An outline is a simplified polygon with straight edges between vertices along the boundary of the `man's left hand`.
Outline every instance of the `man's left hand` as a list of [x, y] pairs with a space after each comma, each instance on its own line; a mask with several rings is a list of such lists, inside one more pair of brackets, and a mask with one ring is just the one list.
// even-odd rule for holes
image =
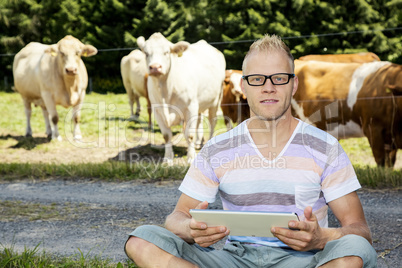
[[[325, 245], [324, 233], [318, 223], [317, 217], [312, 213], [312, 207], [307, 207], [304, 211], [305, 221], [289, 221], [289, 229], [277, 227], [272, 227], [271, 230], [274, 236], [293, 249], [299, 251], [307, 251], [315, 249], [323, 249]], [[295, 229], [297, 230], [290, 230]]]

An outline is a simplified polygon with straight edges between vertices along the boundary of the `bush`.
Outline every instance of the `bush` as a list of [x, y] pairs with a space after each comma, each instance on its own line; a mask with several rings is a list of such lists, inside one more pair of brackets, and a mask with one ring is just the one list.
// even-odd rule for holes
[[13, 87], [13, 81], [12, 77], [4, 76], [2, 80], [0, 80], [0, 92], [13, 92], [12, 85]]
[[87, 91], [88, 94], [92, 91], [102, 94], [111, 93], [116, 93], [114, 94], [122, 93], [126, 93], [126, 92], [123, 85], [122, 78], [120, 77], [109, 77], [105, 78], [101, 77], [90, 77], [89, 80]]

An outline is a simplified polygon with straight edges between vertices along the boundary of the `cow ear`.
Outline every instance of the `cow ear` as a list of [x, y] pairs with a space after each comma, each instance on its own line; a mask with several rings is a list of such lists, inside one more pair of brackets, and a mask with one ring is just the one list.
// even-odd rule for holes
[[184, 41], [181, 41], [175, 44], [171, 47], [171, 51], [172, 53], [176, 53], [179, 57], [181, 57], [184, 51], [188, 48], [190, 44], [188, 42]]
[[388, 87], [386, 91], [389, 92], [393, 93], [392, 94], [397, 96], [402, 95], [402, 88], [399, 87], [395, 85], [388, 85]]
[[145, 38], [142, 36], [141, 36], [137, 38], [137, 44], [140, 49], [143, 50], [143, 49], [145, 45]]
[[50, 45], [45, 51], [45, 53], [49, 53], [53, 56], [56, 56], [58, 51], [58, 47], [57, 44], [52, 44], [54, 45]]
[[82, 51], [82, 56], [87, 57], [89, 57], [97, 54], [98, 51], [94, 46], [90, 45], [85, 45]]
[[233, 72], [232, 70], [226, 70], [225, 73], [225, 77], [224, 81], [227, 85], [230, 81], [230, 78]]

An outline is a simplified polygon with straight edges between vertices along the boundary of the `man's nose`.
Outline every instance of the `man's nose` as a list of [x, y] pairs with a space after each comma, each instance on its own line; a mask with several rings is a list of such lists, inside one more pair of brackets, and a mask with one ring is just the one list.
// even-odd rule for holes
[[266, 79], [265, 84], [262, 86], [261, 90], [264, 92], [269, 92], [267, 93], [275, 92], [276, 90], [276, 86], [272, 83], [271, 79]]

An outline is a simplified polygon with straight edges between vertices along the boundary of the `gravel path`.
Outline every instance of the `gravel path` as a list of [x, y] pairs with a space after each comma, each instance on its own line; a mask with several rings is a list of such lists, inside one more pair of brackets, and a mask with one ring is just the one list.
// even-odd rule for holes
[[[128, 234], [137, 226], [144, 224], [162, 224], [166, 215], [172, 211], [180, 194], [177, 189], [180, 182], [143, 183], [139, 182], [123, 182], [115, 183], [92, 181], [51, 180], [47, 181], [26, 181], [0, 183], [0, 246], [13, 248], [20, 253], [26, 247], [32, 249], [40, 243], [39, 250], [60, 255], [87, 254], [104, 258], [110, 258], [113, 262], [125, 261], [126, 257], [123, 251], [123, 247]], [[378, 253], [378, 267], [402, 267], [402, 239], [401, 235], [402, 213], [401, 201], [402, 191], [390, 190], [377, 191], [369, 190], [360, 190], [359, 194], [364, 208], [366, 217], [371, 228], [374, 240], [374, 246]], [[338, 225], [330, 214], [330, 226]], [[219, 208], [220, 204], [212, 204], [212, 208]]]

